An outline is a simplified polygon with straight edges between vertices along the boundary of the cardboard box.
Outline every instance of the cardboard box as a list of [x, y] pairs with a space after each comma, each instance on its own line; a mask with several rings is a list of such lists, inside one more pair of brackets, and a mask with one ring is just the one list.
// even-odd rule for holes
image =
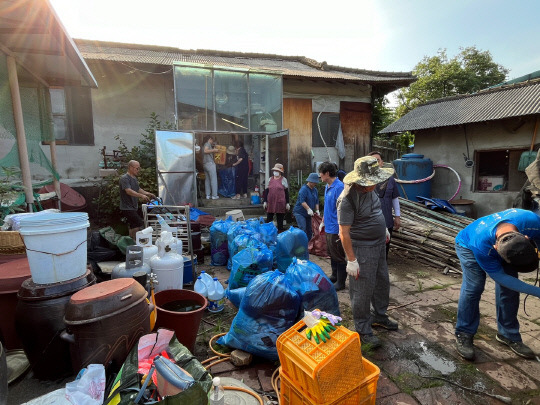
[[220, 164], [221, 165], [225, 164], [226, 160], [226, 153], [227, 147], [222, 145], [217, 145], [214, 147], [220, 151], [216, 153], [215, 152], [214, 159], [216, 164]]
[[505, 187], [505, 180], [504, 176], [479, 176], [478, 185], [478, 191], [503, 191]]

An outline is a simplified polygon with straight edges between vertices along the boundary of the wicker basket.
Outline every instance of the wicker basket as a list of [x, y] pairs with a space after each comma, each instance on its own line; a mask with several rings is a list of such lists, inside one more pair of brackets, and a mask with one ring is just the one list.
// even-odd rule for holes
[[19, 231], [0, 231], [0, 255], [11, 255], [22, 254], [26, 253], [25, 245]]

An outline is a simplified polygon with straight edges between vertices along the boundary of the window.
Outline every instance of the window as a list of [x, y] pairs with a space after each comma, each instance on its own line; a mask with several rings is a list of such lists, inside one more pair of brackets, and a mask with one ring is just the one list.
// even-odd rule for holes
[[[318, 113], [313, 113], [312, 126], [312, 147], [324, 147], [326, 142], [326, 147], [335, 147], [340, 123], [339, 113]], [[317, 123], [317, 119], [319, 116], [319, 126]], [[319, 131], [319, 127], [320, 125], [320, 134]], [[321, 138], [321, 134], [324, 141]]]
[[178, 130], [202, 130], [232, 132], [275, 132], [282, 129], [282, 77], [278, 75], [266, 74], [251, 72], [176, 65], [174, 69], [177, 123]]
[[475, 151], [476, 171], [475, 192], [490, 192], [519, 191], [527, 179], [526, 173], [518, 171], [519, 160], [525, 149], [503, 149], [503, 150]]
[[83, 145], [94, 145], [93, 121], [90, 88], [70, 87], [64, 88], [50, 88], [49, 90], [51, 105], [51, 111], [53, 123], [53, 129], [56, 141], [60, 144]]

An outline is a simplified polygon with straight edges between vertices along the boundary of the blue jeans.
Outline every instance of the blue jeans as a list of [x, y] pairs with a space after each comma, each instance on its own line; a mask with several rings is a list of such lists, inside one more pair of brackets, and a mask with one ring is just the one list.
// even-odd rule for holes
[[312, 220], [311, 216], [306, 217], [300, 214], [294, 214], [297, 224], [299, 229], [303, 230], [306, 234], [308, 239], [308, 243], [311, 240], [312, 236]]
[[[455, 249], [460, 262], [463, 273], [462, 283], [458, 305], [456, 329], [456, 333], [465, 333], [473, 336], [477, 331], [479, 325], [480, 319], [479, 303], [485, 286], [486, 273], [478, 264], [471, 250], [456, 244]], [[504, 287], [496, 283], [496, 303], [497, 325], [499, 334], [513, 341], [522, 341], [519, 331], [519, 323], [517, 317], [519, 306], [519, 292], [514, 291]], [[517, 278], [517, 272], [512, 273], [506, 272]]]

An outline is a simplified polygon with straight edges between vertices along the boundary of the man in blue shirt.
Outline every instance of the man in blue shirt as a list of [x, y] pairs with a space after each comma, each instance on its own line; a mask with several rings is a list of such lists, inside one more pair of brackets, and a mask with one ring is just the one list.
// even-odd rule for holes
[[327, 250], [331, 260], [332, 276], [331, 274], [330, 279], [334, 284], [336, 291], [345, 289], [345, 281], [347, 277], [346, 268], [347, 262], [343, 248], [339, 236], [339, 228], [337, 216], [337, 201], [344, 188], [343, 182], [337, 178], [337, 166], [331, 162], [324, 162], [319, 166], [318, 170], [321, 181], [327, 183], [325, 187], [324, 204], [323, 221], [320, 227], [324, 227], [326, 234]]
[[540, 297], [540, 288], [520, 281], [517, 272], [530, 272], [538, 269], [538, 252], [536, 246], [540, 241], [540, 217], [533, 212], [519, 209], [509, 209], [504, 211], [480, 218], [466, 227], [455, 238], [455, 247], [463, 272], [463, 278], [458, 306], [456, 329], [456, 347], [459, 354], [467, 360], [474, 360], [473, 338], [478, 328], [480, 319], [479, 304], [484, 287], [487, 273], [496, 283], [496, 303], [498, 332], [495, 339], [508, 347], [517, 354], [525, 358], [535, 358], [534, 352], [522, 342], [517, 317], [519, 306], [519, 292]]
[[320, 180], [317, 173], [310, 173], [304, 185], [300, 188], [295, 206], [294, 206], [293, 211], [298, 227], [305, 232], [309, 242], [312, 237], [312, 221], [311, 217], [315, 214], [320, 215], [319, 208], [319, 202], [318, 191], [316, 187]]

